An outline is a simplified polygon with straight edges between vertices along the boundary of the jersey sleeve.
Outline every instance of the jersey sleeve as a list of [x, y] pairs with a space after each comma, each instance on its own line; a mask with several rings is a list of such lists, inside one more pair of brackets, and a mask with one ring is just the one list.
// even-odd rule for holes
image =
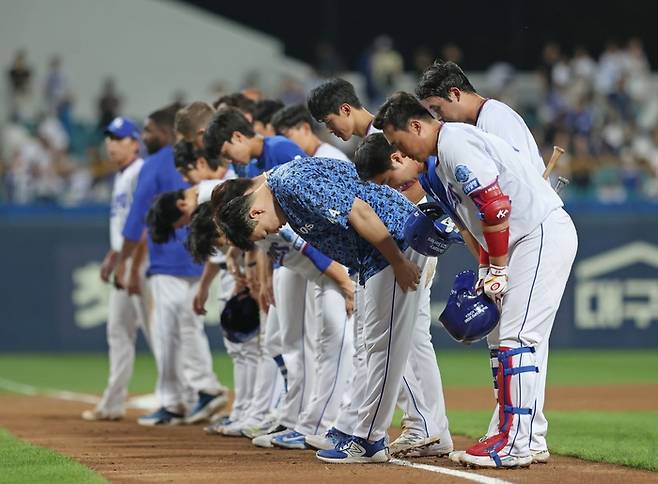
[[331, 263], [332, 259], [323, 254], [323, 253], [308, 243], [301, 237], [293, 231], [290, 227], [284, 226], [279, 232], [282, 238], [291, 244], [292, 248], [300, 252], [309, 259], [318, 270], [323, 273]]
[[154, 198], [158, 191], [157, 180], [155, 175], [155, 171], [148, 169], [151, 167], [144, 167], [140, 172], [134, 194], [132, 204], [123, 229], [123, 235], [125, 239], [132, 241], [139, 241], [146, 226], [145, 223], [146, 215]]
[[465, 195], [469, 195], [493, 183], [499, 175], [499, 171], [494, 161], [488, 154], [482, 141], [474, 133], [457, 131], [451, 131], [451, 137], [441, 146], [441, 162], [444, 163]]
[[266, 168], [270, 168], [290, 161], [298, 157], [304, 158], [308, 155], [295, 143], [287, 139], [281, 141], [274, 146], [272, 161], [272, 166]]

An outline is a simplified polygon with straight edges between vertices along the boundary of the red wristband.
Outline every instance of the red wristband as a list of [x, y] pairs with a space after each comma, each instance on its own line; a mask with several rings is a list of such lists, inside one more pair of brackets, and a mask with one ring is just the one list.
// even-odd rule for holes
[[505, 229], [493, 232], [484, 232], [484, 237], [487, 243], [489, 257], [498, 257], [506, 255], [508, 253], [509, 235], [509, 227], [506, 227]]
[[485, 249], [481, 246], [479, 248], [479, 265], [484, 266], [488, 266], [489, 264], [489, 255]]

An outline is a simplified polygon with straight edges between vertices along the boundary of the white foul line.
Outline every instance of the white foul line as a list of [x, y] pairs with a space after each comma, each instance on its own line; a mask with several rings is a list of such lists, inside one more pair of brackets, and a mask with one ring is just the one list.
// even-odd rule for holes
[[397, 459], [391, 459], [388, 463], [421, 470], [448, 475], [483, 484], [512, 484], [508, 481], [490, 477], [464, 471], [443, 467], [425, 464], [413, 463], [409, 461]]
[[[4, 389], [14, 393], [32, 396], [39, 395], [61, 400], [71, 401], [91, 404], [95, 405], [102, 399], [98, 396], [89, 394], [44, 388], [41, 388], [31, 385], [16, 382], [0, 377], [0, 389]], [[158, 402], [154, 403], [150, 395], [131, 397], [127, 402], [126, 407], [147, 410], [156, 407]]]

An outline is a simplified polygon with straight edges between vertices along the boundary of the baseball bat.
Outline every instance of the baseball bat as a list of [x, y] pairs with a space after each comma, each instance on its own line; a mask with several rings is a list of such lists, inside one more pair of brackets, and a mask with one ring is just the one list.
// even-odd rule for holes
[[562, 155], [565, 151], [564, 149], [558, 146], [553, 146], [553, 152], [543, 174], [543, 178], [547, 180], [550, 174], [555, 167], [557, 162]]

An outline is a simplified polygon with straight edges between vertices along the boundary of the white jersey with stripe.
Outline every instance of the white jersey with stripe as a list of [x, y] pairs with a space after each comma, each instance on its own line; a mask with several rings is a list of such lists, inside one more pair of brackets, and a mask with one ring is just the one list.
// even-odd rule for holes
[[133, 201], [133, 196], [135, 188], [137, 184], [138, 177], [144, 162], [141, 158], [135, 160], [124, 169], [116, 173], [113, 185], [109, 227], [110, 233], [110, 244], [113, 251], [121, 251], [123, 243], [123, 237], [122, 232]]
[[350, 161], [346, 154], [342, 151], [329, 143], [323, 142], [317, 149], [313, 155], [315, 157], [319, 157], [337, 159], [346, 161]]
[[449, 201], [467, 227], [482, 246], [488, 251], [488, 247], [482, 231], [480, 211], [470, 197], [497, 180], [502, 192], [510, 197], [512, 209], [509, 218], [510, 246], [539, 226], [552, 211], [562, 206], [562, 200], [531, 164], [522, 162], [519, 151], [497, 136], [485, 132], [474, 126], [462, 123], [444, 123], [438, 135], [438, 161], [436, 169], [437, 175], [444, 182]]
[[275, 266], [283, 266], [295, 272], [310, 281], [316, 282], [320, 280], [322, 274], [309, 258], [303, 252], [307, 243], [291, 229], [289, 225], [285, 225], [278, 233], [268, 235], [265, 239], [256, 242], [257, 247], [269, 255]]
[[506, 141], [519, 151], [522, 161], [529, 161], [537, 170], [542, 176], [545, 169], [545, 165], [537, 144], [533, 136], [522, 117], [507, 105], [499, 101], [492, 99], [486, 99], [481, 107], [477, 117], [476, 126], [488, 133], [494, 134]]

